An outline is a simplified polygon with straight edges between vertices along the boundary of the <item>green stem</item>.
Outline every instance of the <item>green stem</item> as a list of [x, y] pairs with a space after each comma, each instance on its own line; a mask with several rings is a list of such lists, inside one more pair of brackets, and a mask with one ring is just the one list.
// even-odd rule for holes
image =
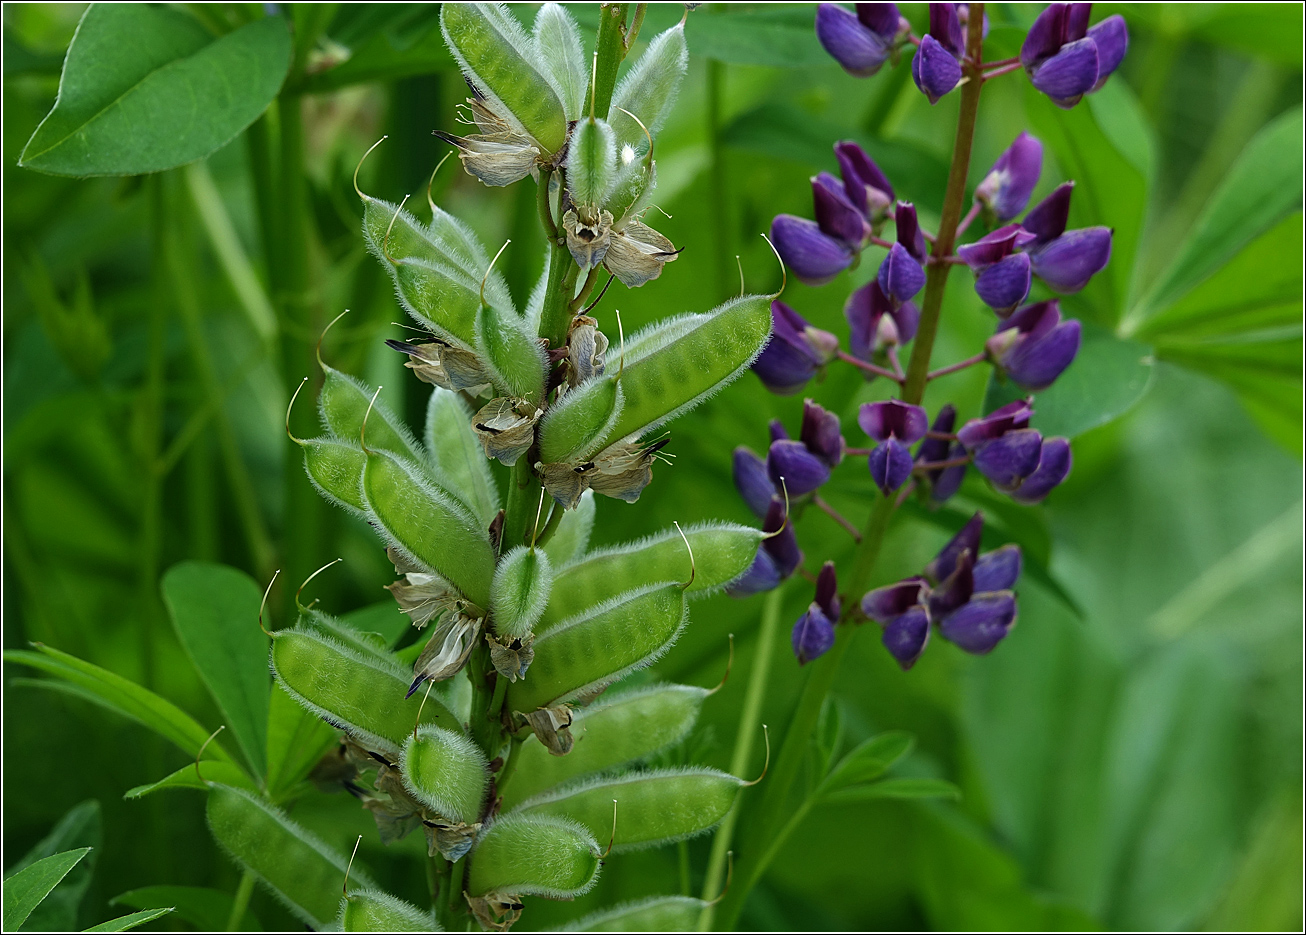
[[513, 467], [510, 477], [501, 545], [501, 553], [519, 545], [528, 544], [531, 527], [540, 506], [541, 485], [531, 468], [532, 454], [528, 452], [520, 458]]
[[579, 270], [566, 246], [550, 240], [549, 276], [540, 321], [540, 336], [548, 339], [550, 348], [559, 348], [565, 345], [571, 320], [570, 302]]
[[558, 229], [553, 218], [549, 195], [549, 190], [552, 174], [551, 170], [543, 169], [540, 174], [540, 179], [537, 188], [537, 208], [541, 223], [551, 247], [555, 246], [558, 235]]
[[613, 3], [603, 3], [600, 9], [600, 20], [596, 46], [598, 61], [592, 90], [595, 116], [605, 117], [609, 111], [619, 68], [626, 54], [626, 26], [629, 4]]
[[253, 873], [247, 871], [243, 873], [234, 896], [231, 911], [228, 918], [225, 930], [229, 932], [242, 931], [242, 924], [254, 887], [255, 878]]
[[[884, 497], [875, 501], [848, 572], [842, 575], [844, 609], [834, 647], [813, 663], [797, 708], [787, 729], [779, 757], [766, 784], [766, 793], [756, 815], [750, 814], [734, 886], [718, 909], [718, 924], [725, 929], [734, 927], [749, 891], [758, 882], [778, 848], [773, 846], [771, 830], [781, 826], [793, 784], [799, 773], [824, 702], [859, 628], [852, 622], [858, 598], [869, 586], [897, 498]], [[967, 56], [962, 68], [970, 80], [963, 86], [958, 127], [941, 220], [933, 251], [936, 258], [951, 255], [962, 210], [982, 81], [978, 69], [982, 51], [983, 3], [971, 6], [968, 28]], [[927, 380], [931, 352], [937, 332], [946, 282], [952, 263], [930, 263], [920, 322], [901, 397], [912, 405], [920, 403]]]
[[554, 504], [546, 522], [544, 526], [539, 532], [535, 539], [535, 545], [542, 548], [552, 537], [564, 516], [565, 510], [561, 505]]
[[[784, 584], [768, 593], [762, 608], [757, 642], [739, 723], [730, 769], [734, 776], [743, 776], [750, 765], [756, 737], [759, 731], [762, 707], [769, 679], [783, 601]], [[727, 815], [715, 835], [705, 878], [702, 899], [712, 902], [720, 893], [732, 838], [746, 792], [741, 792], [741, 799]], [[698, 931], [711, 931], [716, 906], [709, 906], [702, 911]]]

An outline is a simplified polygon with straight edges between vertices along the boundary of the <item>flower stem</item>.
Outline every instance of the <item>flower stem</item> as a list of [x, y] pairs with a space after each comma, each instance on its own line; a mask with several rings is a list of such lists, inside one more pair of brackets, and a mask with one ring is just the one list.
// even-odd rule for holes
[[242, 931], [243, 918], [247, 910], [254, 886], [255, 880], [254, 874], [246, 870], [242, 875], [233, 898], [232, 906], [227, 920], [226, 931], [231, 932]]
[[970, 463], [971, 457], [968, 455], [939, 461], [934, 461], [918, 462], [913, 466], [913, 470], [920, 471], [942, 470], [947, 468], [965, 465]]
[[939, 377], [962, 370], [985, 361], [987, 356], [984, 352], [978, 354], [957, 363], [940, 368], [929, 372], [926, 377], [926, 381], [931, 381]]
[[[979, 214], [982, 208], [980, 202], [976, 201], [960, 222], [957, 229], [957, 235], [960, 236], [969, 226]], [[958, 264], [965, 262], [957, 257], [948, 257], [949, 261]]]
[[867, 362], [841, 350], [837, 352], [838, 359], [850, 364], [872, 375], [884, 377], [895, 382], [901, 382], [901, 377], [889, 370]]
[[850, 534], [856, 542], [861, 543], [861, 534], [854, 524], [843, 516], [829, 504], [819, 496], [815, 496], [813, 501], [816, 506], [832, 518]]

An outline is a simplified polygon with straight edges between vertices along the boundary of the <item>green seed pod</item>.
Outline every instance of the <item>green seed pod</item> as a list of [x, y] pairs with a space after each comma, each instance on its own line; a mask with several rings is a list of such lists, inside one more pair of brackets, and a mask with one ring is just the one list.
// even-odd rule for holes
[[461, 724], [434, 693], [424, 701], [421, 693], [405, 698], [410, 680], [399, 666], [349, 647], [326, 635], [310, 630], [292, 629], [275, 632], [271, 653], [272, 673], [282, 687], [300, 704], [354, 736], [366, 747], [396, 758], [422, 712], [421, 722], [459, 731]]
[[509, 114], [550, 154], [561, 149], [566, 139], [567, 122], [559, 94], [545, 76], [549, 71], [540, 64], [534, 45], [512, 14], [497, 3], [457, 3], [441, 7], [441, 26], [446, 43], [468, 80], [486, 97], [502, 106], [498, 110]]
[[381, 891], [368, 889], [351, 892], [341, 899], [337, 923], [340, 930], [347, 932], [443, 932], [432, 913]]
[[370, 449], [386, 451], [419, 464], [425, 464], [427, 459], [422, 447], [407, 428], [376, 395], [376, 388], [369, 388], [361, 381], [323, 364], [324, 381], [318, 402], [323, 423], [336, 438], [351, 444], [358, 444], [365, 419], [367, 431], [367, 444]]
[[[414, 319], [439, 337], [465, 350], [474, 348], [476, 315], [480, 306], [481, 278], [489, 262], [479, 274], [469, 272], [449, 260], [416, 218], [389, 202], [363, 195], [364, 207], [363, 233], [371, 253], [390, 270], [400, 302]], [[486, 297], [496, 304], [511, 305], [506, 286], [492, 274], [485, 291]]]
[[689, 768], [630, 773], [616, 778], [600, 779], [581, 785], [538, 796], [523, 803], [513, 814], [559, 817], [578, 822], [596, 836], [611, 834], [613, 819], [613, 800], [617, 800], [617, 817], [613, 851], [632, 850], [680, 840], [710, 830], [728, 813], [743, 782], [736, 777], [709, 768]]
[[472, 507], [484, 526], [488, 526], [499, 509], [499, 494], [481, 446], [471, 425], [472, 412], [457, 393], [434, 386], [428, 405], [425, 429], [425, 444], [431, 461], [449, 483], [449, 491]]
[[614, 93], [608, 118], [615, 130], [619, 147], [629, 145], [638, 149], [645, 141], [644, 130], [621, 110], [632, 112], [647, 128], [650, 134], [656, 134], [669, 114], [688, 64], [688, 55], [683, 22], [659, 34], [621, 80]]
[[[292, 913], [313, 928], [324, 929], [337, 917], [340, 888], [345, 877], [347, 861], [267, 801], [245, 791], [215, 784], [210, 789], [206, 810], [208, 825], [215, 840], [236, 862], [262, 882], [283, 902]], [[351, 877], [365, 886], [373, 886], [363, 870], [355, 868]]]
[[362, 482], [363, 498], [380, 531], [396, 547], [441, 575], [479, 606], [486, 607], [496, 559], [487, 533], [470, 511], [422, 476], [418, 469], [384, 452], [368, 452]]
[[562, 568], [571, 563], [580, 559], [586, 552], [593, 527], [595, 514], [595, 502], [593, 492], [587, 489], [582, 496], [576, 509], [565, 513], [553, 535], [544, 547], [554, 568]]
[[539, 403], [544, 391], [545, 360], [542, 348], [535, 336], [527, 333], [521, 319], [515, 311], [505, 312], [493, 306], [482, 306], [478, 314], [476, 334], [478, 351], [493, 368], [497, 394]]
[[526, 799], [589, 774], [610, 770], [647, 757], [683, 739], [694, 724], [709, 690], [687, 685], [658, 685], [626, 693], [575, 712], [570, 726], [573, 742], [571, 752], [565, 757], [553, 756], [535, 736], [528, 737], [519, 749], [516, 769], [503, 791], [503, 809], [510, 809]]
[[547, 70], [546, 74], [560, 94], [566, 118], [571, 122], [580, 118], [590, 77], [590, 71], [584, 52], [578, 27], [571, 15], [559, 3], [545, 3], [537, 13], [533, 27], [533, 36], [540, 60]]
[[620, 380], [624, 396], [624, 405], [615, 424], [604, 437], [608, 443], [648, 430], [692, 408], [739, 376], [757, 356], [768, 340], [771, 329], [770, 296], [749, 295], [731, 300], [716, 308], [694, 327], [634, 362], [628, 359]]
[[683, 932], [696, 930], [702, 912], [712, 904], [704, 900], [686, 896], [660, 896], [623, 904], [610, 909], [591, 914], [564, 927], [561, 931], [600, 932]]
[[489, 775], [486, 757], [477, 745], [462, 734], [428, 725], [406, 739], [400, 759], [400, 768], [405, 788], [415, 798], [441, 816], [452, 821], [471, 824], [479, 819], [487, 788]]
[[582, 460], [601, 450], [603, 439], [611, 435], [612, 429], [623, 408], [623, 392], [620, 382], [610, 378], [590, 379], [567, 393], [546, 411], [538, 432], [541, 463], [548, 464]]
[[605, 120], [582, 119], [576, 126], [569, 145], [567, 161], [567, 182], [574, 204], [596, 208], [603, 206], [615, 179], [617, 164], [616, 138], [612, 128]]
[[[596, 881], [601, 851], [594, 836], [581, 825], [563, 818], [507, 815], [501, 817], [480, 836], [471, 854], [467, 891], [472, 896], [494, 893], [542, 896], [557, 899], [569, 899], [587, 892]], [[608, 801], [608, 829], [604, 831], [605, 838], [610, 831], [612, 806]]]
[[[581, 613], [628, 590], [656, 581], [690, 580], [691, 562], [680, 533], [673, 528], [634, 542], [595, 551], [555, 575], [554, 586], [538, 627], [542, 633], [559, 620]], [[747, 571], [765, 534], [756, 528], [721, 522], [706, 522], [683, 528], [694, 557], [692, 582], [686, 592], [691, 595], [708, 595], [725, 586]]]
[[345, 509], [360, 515], [366, 514], [366, 507], [360, 490], [365, 457], [359, 445], [335, 439], [315, 438], [298, 442], [304, 451], [306, 471], [313, 484], [326, 499]]
[[545, 551], [524, 546], [518, 546], [502, 556], [496, 569], [490, 592], [490, 607], [496, 633], [502, 638], [524, 639], [530, 636], [548, 600], [554, 576], [549, 557]]
[[352, 650], [369, 654], [391, 666], [397, 665], [397, 660], [389, 649], [389, 645], [384, 636], [379, 633], [359, 630], [334, 617], [319, 611], [311, 609], [301, 615], [299, 627], [306, 629], [312, 629], [338, 641]]
[[681, 584], [660, 584], [630, 591], [579, 616], [565, 620], [536, 638], [534, 645], [535, 657], [528, 679], [510, 686], [507, 697], [510, 710], [529, 712], [546, 705], [565, 702], [617, 680], [629, 672], [651, 664], [671, 646], [687, 618], [687, 607]]
[[627, 364], [634, 363], [647, 357], [652, 353], [691, 331], [710, 318], [710, 313], [684, 313], [660, 320], [640, 330], [633, 335], [626, 338], [624, 346], [624, 356]]

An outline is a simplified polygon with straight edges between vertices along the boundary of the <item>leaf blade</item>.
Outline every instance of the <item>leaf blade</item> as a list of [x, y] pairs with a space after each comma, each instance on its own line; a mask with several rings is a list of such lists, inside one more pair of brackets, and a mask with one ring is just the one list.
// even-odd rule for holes
[[69, 872], [78, 863], [92, 850], [88, 847], [56, 854], [38, 861], [7, 879], [3, 888], [3, 928], [7, 931], [14, 931], [25, 922], [32, 912]]

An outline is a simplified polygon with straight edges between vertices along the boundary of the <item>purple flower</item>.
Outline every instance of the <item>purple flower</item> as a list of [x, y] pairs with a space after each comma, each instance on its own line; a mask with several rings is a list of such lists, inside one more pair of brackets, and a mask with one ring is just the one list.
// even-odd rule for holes
[[925, 284], [925, 274], [920, 264], [901, 243], [894, 243], [878, 269], [877, 280], [883, 292], [897, 302], [907, 302], [915, 296]]
[[1109, 17], [1088, 30], [1087, 36], [1097, 44], [1099, 64], [1099, 79], [1089, 91], [1096, 91], [1104, 85], [1107, 79], [1118, 67], [1127, 52], [1129, 39], [1127, 28], [1124, 18], [1118, 14]]
[[1025, 231], [1033, 235], [1033, 239], [1026, 241], [1025, 246], [1031, 250], [1035, 250], [1049, 243], [1063, 233], [1067, 226], [1070, 202], [1074, 187], [1073, 180], [1061, 184], [1029, 212], [1019, 224]]
[[870, 233], [870, 226], [860, 210], [849, 200], [842, 182], [829, 173], [823, 172], [811, 179], [813, 194], [815, 219], [822, 232], [841, 241], [854, 251], [860, 251]]
[[[964, 478], [967, 466], [963, 463], [945, 468], [938, 468], [926, 471], [925, 476], [929, 482], [931, 497], [937, 503], [945, 502], [958, 490]], [[960, 443], [937, 438], [926, 437], [917, 449], [916, 464], [958, 459], [966, 454], [965, 449]], [[950, 433], [955, 425], [956, 411], [952, 404], [947, 404], [940, 409], [931, 428], [935, 433]]]
[[833, 645], [835, 638], [834, 624], [839, 619], [840, 609], [834, 563], [827, 561], [818, 575], [815, 600], [810, 604], [808, 610], [795, 624], [792, 634], [792, 646], [795, 655], [801, 665], [821, 656]]
[[823, 47], [849, 73], [860, 78], [874, 75], [889, 58], [903, 29], [904, 22], [893, 3], [857, 4], [856, 15], [835, 4], [823, 3], [818, 6], [815, 24], [817, 36]]
[[929, 590], [926, 599], [926, 604], [931, 620], [939, 620], [967, 602], [975, 591], [973, 575], [976, 554], [967, 548], [961, 552], [951, 574], [937, 585]]
[[850, 328], [849, 348], [851, 353], [860, 359], [870, 362], [877, 351], [910, 341], [915, 335], [919, 321], [919, 309], [912, 301], [895, 304], [885, 295], [876, 279], [851, 294], [845, 305], [844, 312]]
[[763, 531], [772, 534], [764, 539], [750, 567], [737, 579], [725, 588], [731, 596], [740, 597], [772, 589], [781, 581], [787, 579], [802, 564], [803, 554], [798, 546], [792, 523], [787, 521], [784, 502], [773, 496], [763, 523]]
[[911, 474], [913, 463], [908, 446], [923, 437], [927, 429], [928, 420], [924, 409], [895, 400], [864, 404], [859, 411], [858, 423], [870, 437], [879, 443], [868, 456], [868, 468], [875, 483], [886, 496], [901, 486]]
[[940, 622], [941, 635], [968, 653], [985, 654], [991, 651], [1008, 633], [1016, 620], [1016, 604], [1014, 595], [1009, 590], [976, 595], [973, 599], [952, 612]]
[[768, 424], [768, 431], [771, 442], [779, 440], [791, 438], [780, 419], [771, 419]]
[[790, 215], [779, 215], [772, 221], [771, 238], [782, 259], [800, 280], [810, 285], [820, 285], [831, 280], [852, 263], [854, 253], [842, 242], [824, 233], [816, 222]]
[[916, 209], [911, 202], [898, 202], [895, 207], [896, 239], [918, 263], [926, 263], [928, 251], [923, 232], [920, 227]]
[[1066, 479], [1070, 472], [1072, 464], [1071, 448], [1067, 439], [1059, 437], [1044, 439], [1037, 467], [1010, 496], [1018, 502], [1032, 504], [1040, 502], [1050, 491]]
[[1040, 391], [1050, 386], [1075, 358], [1081, 343], [1081, 324], [1076, 320], [1062, 321], [1057, 300], [1051, 300], [1022, 307], [1000, 325], [1000, 330], [986, 342], [985, 349], [992, 362], [1017, 384], [1031, 391]]
[[1033, 412], [1031, 405], [1032, 397], [1008, 403], [986, 416], [968, 421], [957, 434], [960, 442], [969, 450], [973, 452], [987, 442], [1000, 437], [1010, 431], [1027, 428]]
[[924, 573], [929, 580], [936, 583], [945, 580], [953, 574], [960, 556], [967, 551], [972, 555], [978, 554], [983, 524], [983, 515], [977, 511], [925, 568]]
[[923, 607], [915, 606], [889, 621], [883, 626], [882, 643], [899, 664], [903, 670], [910, 670], [926, 647], [930, 633], [930, 622], [927, 612]]
[[800, 432], [800, 439], [810, 453], [830, 468], [837, 466], [842, 461], [844, 445], [839, 418], [808, 398], [805, 402]]
[[1035, 236], [1024, 231], [1020, 225], [1013, 224], [991, 232], [976, 242], [958, 247], [957, 254], [971, 269], [975, 276], [975, 289], [981, 299], [1001, 317], [1006, 317], [1028, 294], [1031, 284], [1031, 262], [1028, 256], [1015, 250], [1034, 240]]
[[1085, 287], [1093, 275], [1105, 268], [1110, 259], [1112, 243], [1112, 229], [1103, 226], [1067, 231], [1045, 246], [1031, 253], [1032, 271], [1057, 292], [1074, 293]]
[[[962, 78], [961, 66], [956, 57], [931, 35], [926, 35], [922, 39], [911, 64], [912, 76], [917, 86], [933, 104], [956, 87]], [[940, 6], [943, 4], [931, 4], [931, 6]]]
[[1022, 555], [1020, 547], [1015, 544], [1008, 544], [982, 555], [976, 560], [973, 570], [973, 580], [974, 590], [978, 593], [1007, 590], [1011, 588], [1019, 577], [1022, 567]]
[[794, 440], [779, 440], [772, 443], [769, 449], [766, 463], [768, 474], [777, 489], [781, 489], [782, 480], [791, 497], [801, 496], [817, 489], [830, 478], [830, 466], [812, 453], [803, 442]]
[[838, 349], [838, 338], [829, 332], [813, 327], [801, 316], [785, 303], [775, 300], [772, 304], [772, 338], [751, 366], [768, 389], [777, 394], [790, 395], [799, 392], [817, 371], [836, 356]]
[[861, 211], [874, 228], [882, 223], [890, 206], [894, 204], [894, 190], [888, 179], [875, 163], [857, 143], [849, 141], [843, 141], [833, 146], [849, 201]]
[[999, 438], [985, 443], [975, 452], [973, 462], [977, 470], [998, 488], [1009, 493], [1015, 491], [1022, 481], [1036, 470], [1040, 461], [1043, 439], [1039, 432], [1033, 429], [1020, 429], [1006, 433]]
[[1042, 143], [1023, 131], [1001, 155], [975, 191], [975, 200], [983, 205], [998, 221], [1008, 221], [1016, 217], [1025, 209], [1041, 174], [1042, 158]]
[[784, 578], [775, 560], [764, 544], [758, 551], [748, 569], [738, 578], [726, 586], [727, 593], [732, 597], [740, 598], [774, 589]]
[[837, 592], [837, 583], [835, 567], [833, 561], [826, 561], [817, 576], [815, 602], [830, 619], [837, 621], [841, 614], [842, 608]]
[[959, 59], [965, 54], [966, 32], [962, 23], [963, 7], [968, 23], [969, 15], [969, 5], [952, 3], [930, 3], [929, 8], [929, 35], [936, 39], [951, 55]]
[[741, 446], [734, 450], [732, 462], [732, 472], [735, 485], [744, 501], [759, 519], [765, 518], [775, 495], [775, 489], [767, 471], [766, 463], [747, 447]]
[[866, 593], [861, 600], [860, 605], [864, 615], [884, 626], [910, 608], [921, 603], [921, 590], [928, 584], [924, 577], [913, 577]]
[[1091, 3], [1052, 3], [1040, 14], [1031, 28], [1021, 49], [1020, 58], [1035, 88], [1049, 96], [1055, 103], [1064, 108], [1072, 107], [1088, 92], [1098, 89], [1118, 66], [1128, 47], [1127, 29], [1122, 18], [1114, 16], [1089, 30], [1088, 25]]

